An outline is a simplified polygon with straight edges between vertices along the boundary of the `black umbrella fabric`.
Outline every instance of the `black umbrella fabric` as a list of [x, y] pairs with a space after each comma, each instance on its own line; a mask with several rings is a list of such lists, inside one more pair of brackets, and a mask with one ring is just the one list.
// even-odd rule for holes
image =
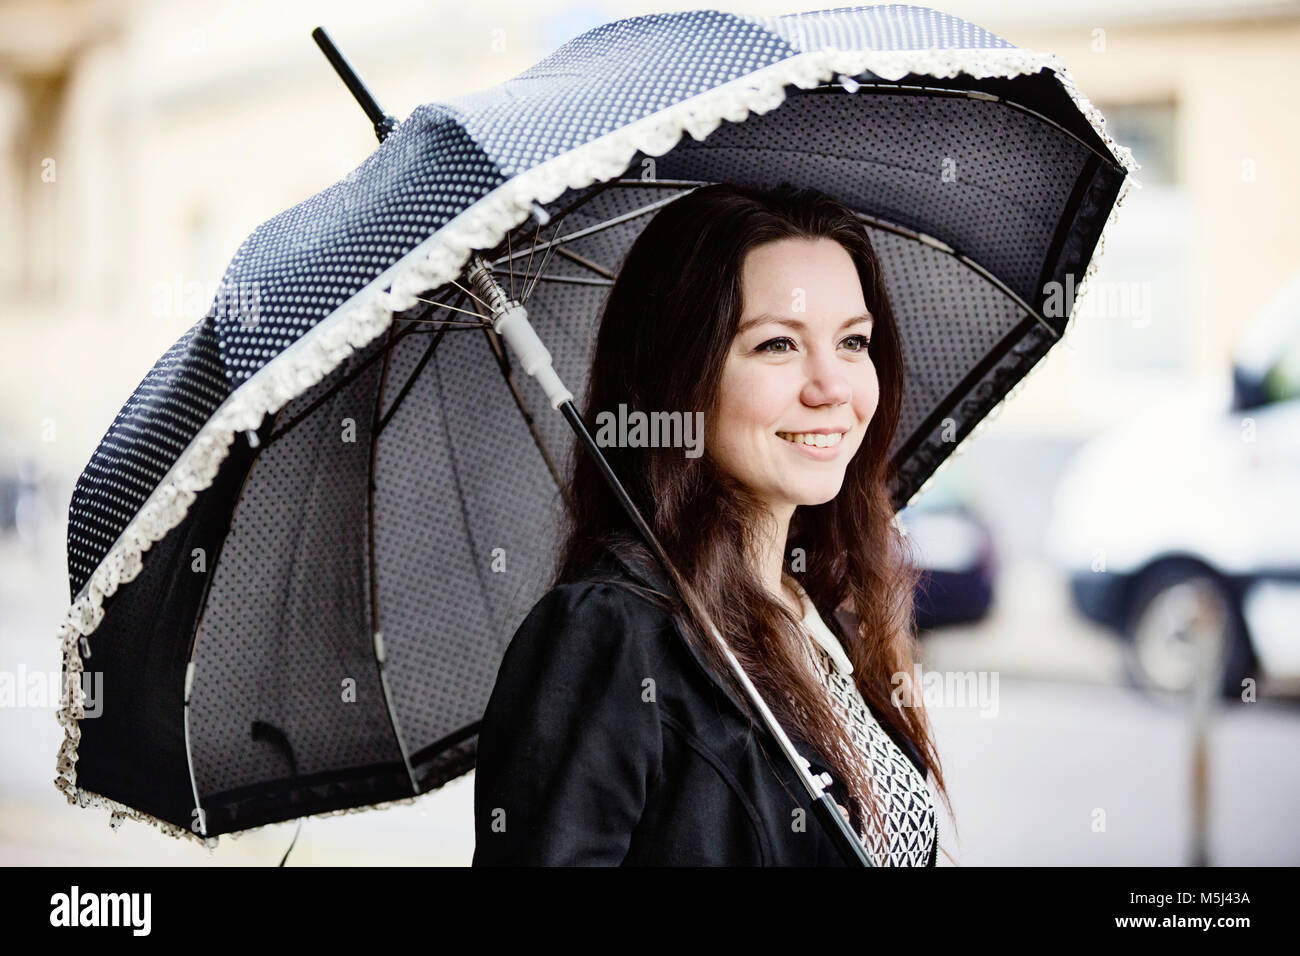
[[[768, 18], [702, 10], [623, 19], [584, 33], [518, 76], [490, 89], [419, 107], [348, 177], [261, 225], [234, 254], [212, 308], [160, 359], [124, 405], [79, 479], [69, 509], [68, 562], [72, 604], [59, 630], [65, 675], [56, 784], [70, 801], [156, 824], [164, 833], [206, 841], [287, 819], [407, 802], [473, 769], [477, 727], [508, 639], [542, 593], [553, 568], [561, 501], [556, 483], [576, 448], [568, 426], [479, 321], [464, 270], [477, 250], [504, 287], [529, 273], [528, 315], [568, 389], [583, 394], [600, 306], [625, 252], [657, 208], [701, 184], [792, 182], [820, 189], [857, 211], [871, 230], [903, 336], [908, 391], [895, 447], [895, 505], [901, 509], [1065, 334], [1110, 222], [1137, 169], [1054, 56], [1021, 49], [970, 23], [926, 8], [883, 5]], [[103, 706], [88, 718], [80, 679], [96, 672]]]

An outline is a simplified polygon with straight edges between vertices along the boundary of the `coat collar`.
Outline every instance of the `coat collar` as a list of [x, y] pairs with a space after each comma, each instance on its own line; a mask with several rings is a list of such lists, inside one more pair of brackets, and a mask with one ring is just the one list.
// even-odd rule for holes
[[[831, 658], [837, 670], [845, 674], [852, 674], [853, 667], [839, 641], [829, 629], [799, 582], [787, 575], [788, 580], [801, 600], [804, 613], [802, 624], [809, 636], [824, 649]], [[636, 558], [627, 558], [607, 546], [606, 555], [638, 583], [663, 593], [672, 594], [673, 590], [664, 571], [657, 562], [646, 563]], [[692, 643], [687, 640], [679, 619], [674, 615], [675, 629], [694, 657], [718, 686], [725, 690], [730, 691], [716, 676]], [[737, 703], [736, 698], [729, 693], [732, 702]]]
[[[637, 557], [626, 557], [607, 546], [604, 553], [603, 561], [621, 570], [636, 583], [670, 596], [674, 591], [665, 573], [656, 561], [646, 562]], [[742, 716], [748, 713], [730, 687], [722, 681], [688, 638], [679, 617], [673, 614], [674, 631], [704, 674], [726, 697]], [[800, 755], [813, 755], [818, 767], [824, 766], [822, 759], [797, 730], [785, 727], [788, 736]], [[925, 771], [919, 749], [909, 740], [905, 739], [904, 745], [912, 761], [924, 775]], [[840, 655], [844, 656], [844, 650], [813, 608], [812, 612]], [[762, 720], [754, 721], [755, 730], [776, 745], [773, 736]], [[806, 592], [799, 586], [800, 599], [806, 599]], [[844, 657], [850, 672], [853, 667]], [[810, 600], [807, 607], [812, 608]]]
[[[662, 567], [655, 561], [644, 562], [637, 556], [626, 556], [608, 547], [604, 550], [606, 558], [637, 583], [666, 595], [674, 595], [675, 591]], [[678, 614], [672, 614], [674, 631], [702, 671], [727, 698], [735, 708], [743, 714], [747, 712], [733, 690], [722, 680], [688, 637], [684, 626]]]

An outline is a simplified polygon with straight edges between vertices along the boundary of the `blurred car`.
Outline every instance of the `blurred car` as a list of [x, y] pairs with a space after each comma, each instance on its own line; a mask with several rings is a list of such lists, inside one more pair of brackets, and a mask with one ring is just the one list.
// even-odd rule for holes
[[0, 429], [0, 536], [15, 535], [29, 545], [35, 543], [51, 518], [46, 500], [49, 482], [34, 458], [20, 450], [16, 442], [12, 441], [6, 432]]
[[1085, 445], [1068, 466], [1055, 495], [1047, 548], [1068, 574], [1074, 603], [1083, 615], [1123, 637], [1129, 679], [1139, 686], [1177, 694], [1192, 687], [1201, 646], [1225, 696], [1241, 695], [1245, 678], [1267, 675], [1293, 679], [1300, 670], [1300, 470], [1300, 277], [1298, 273], [1248, 324], [1236, 346], [1229, 399], [1200, 408], [1184, 405], [1147, 414]]
[[0, 534], [8, 533], [16, 528], [20, 497], [23, 492], [23, 481], [17, 472], [8, 468], [3, 468], [0, 472]]
[[919, 632], [981, 620], [987, 615], [992, 602], [997, 563], [993, 539], [989, 529], [963, 497], [950, 473], [945, 471], [939, 473], [924, 494], [899, 512], [899, 519], [911, 540], [917, 564], [924, 574], [916, 589], [915, 600], [916, 625]]

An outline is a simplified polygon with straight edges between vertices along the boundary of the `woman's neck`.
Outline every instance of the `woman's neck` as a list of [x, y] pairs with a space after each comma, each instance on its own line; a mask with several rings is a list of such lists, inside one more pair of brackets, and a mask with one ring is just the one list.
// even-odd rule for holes
[[794, 505], [771, 511], [769, 520], [766, 524], [766, 534], [759, 535], [756, 557], [758, 573], [762, 583], [775, 598], [795, 610], [800, 607], [796, 596], [788, 591], [783, 580], [784, 559], [790, 521], [794, 511]]

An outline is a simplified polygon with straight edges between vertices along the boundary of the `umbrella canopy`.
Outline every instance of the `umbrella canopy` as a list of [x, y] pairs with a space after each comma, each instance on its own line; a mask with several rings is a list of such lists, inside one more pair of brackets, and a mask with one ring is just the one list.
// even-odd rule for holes
[[[350, 176], [261, 225], [235, 253], [212, 308], [158, 362], [124, 405], [79, 479], [69, 507], [68, 558], [72, 604], [60, 629], [66, 679], [56, 785], [73, 801], [201, 840], [307, 815], [406, 802], [473, 769], [477, 728], [508, 640], [548, 584], [563, 507], [556, 482], [574, 452], [574, 437], [534, 380], [516, 371], [478, 320], [463, 272], [477, 249], [505, 287], [529, 271], [528, 315], [572, 393], [584, 390], [599, 309], [624, 254], [656, 209], [691, 189], [718, 181], [815, 186], [858, 212], [871, 231], [902, 334], [907, 390], [895, 447], [894, 503], [901, 509], [1065, 333], [1106, 227], [1137, 169], [1054, 56], [1020, 49], [975, 25], [929, 9], [883, 5], [768, 18], [703, 10], [624, 19], [584, 33], [517, 77], [484, 91], [417, 107]], [[79, 682], [83, 669], [100, 673], [104, 705], [87, 719]]]

